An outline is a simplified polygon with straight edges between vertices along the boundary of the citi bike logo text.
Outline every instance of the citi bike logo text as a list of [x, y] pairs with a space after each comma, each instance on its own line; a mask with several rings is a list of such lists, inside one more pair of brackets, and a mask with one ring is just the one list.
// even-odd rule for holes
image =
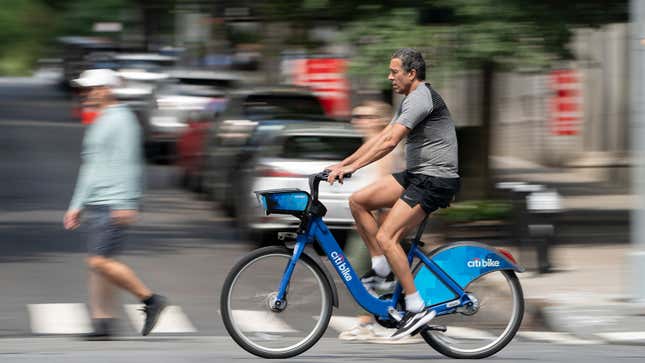
[[470, 268], [483, 267], [499, 267], [500, 265], [500, 261], [489, 258], [485, 259], [475, 258], [467, 262], [467, 266]]
[[345, 280], [346, 281], [350, 281], [352, 280], [352, 276], [351, 276], [349, 267], [346, 265], [345, 258], [343, 255], [333, 251], [331, 254], [332, 259], [334, 263], [341, 272], [342, 275]]

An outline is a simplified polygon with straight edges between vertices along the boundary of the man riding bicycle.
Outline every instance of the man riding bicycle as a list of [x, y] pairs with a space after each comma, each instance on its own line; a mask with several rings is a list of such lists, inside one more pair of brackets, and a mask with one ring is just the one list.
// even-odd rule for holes
[[[416, 288], [406, 255], [398, 242], [410, 228], [416, 226], [430, 213], [438, 209], [447, 207], [459, 188], [457, 139], [453, 120], [443, 99], [425, 80], [425, 62], [420, 52], [410, 48], [403, 48], [396, 51], [391, 58], [388, 77], [395, 92], [405, 95], [400, 107], [389, 125], [339, 164], [331, 166], [328, 181], [332, 185], [337, 178], [342, 183], [343, 175], [353, 172], [382, 158], [393, 150], [406, 137], [406, 170], [384, 178], [354, 193], [350, 198], [349, 203], [359, 234], [365, 242], [371, 255], [372, 269], [360, 279], [368, 289], [382, 286], [397, 277], [404, 289], [406, 312], [392, 338], [401, 338], [414, 332], [433, 318]], [[392, 208], [380, 227], [371, 212], [382, 208]]]

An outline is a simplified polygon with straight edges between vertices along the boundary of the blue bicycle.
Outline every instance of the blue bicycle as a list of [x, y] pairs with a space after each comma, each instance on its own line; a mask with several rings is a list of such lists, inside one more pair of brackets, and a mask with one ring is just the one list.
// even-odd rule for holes
[[[358, 304], [373, 315], [378, 323], [389, 328], [395, 327], [405, 310], [402, 289], [399, 283], [392, 291], [378, 297], [367, 291], [322, 219], [327, 210], [318, 199], [319, 182], [327, 179], [327, 173], [323, 172], [309, 176], [310, 193], [297, 189], [280, 189], [255, 192], [267, 214], [273, 213], [294, 215], [301, 220], [292, 248], [274, 246], [257, 249], [241, 259], [232, 269], [225, 280], [221, 295], [221, 314], [228, 333], [242, 348], [255, 355], [267, 358], [284, 358], [296, 356], [312, 347], [324, 335], [332, 314], [332, 306], [338, 307], [338, 293], [331, 275], [311, 245], [318, 243]], [[416, 286], [435, 318], [417, 332], [433, 348], [444, 355], [455, 358], [484, 358], [496, 353], [511, 341], [520, 327], [524, 310], [523, 292], [515, 272], [524, 271], [507, 251], [474, 242], [457, 242], [434, 250], [427, 255], [422, 252], [420, 238], [425, 226], [425, 219], [412, 242], [407, 257], [411, 266], [416, 257], [419, 261], [412, 270]]]

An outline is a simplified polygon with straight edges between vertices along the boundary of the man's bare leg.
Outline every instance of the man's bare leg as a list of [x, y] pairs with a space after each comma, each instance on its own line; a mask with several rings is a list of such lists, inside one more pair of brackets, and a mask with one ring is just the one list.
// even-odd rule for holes
[[98, 273], [112, 283], [128, 291], [134, 295], [140, 300], [143, 300], [152, 296], [152, 291], [148, 289], [136, 275], [133, 270], [126, 265], [113, 259], [100, 256], [92, 256], [87, 258], [87, 263], [91, 270]]
[[403, 201], [399, 200], [392, 208], [383, 224], [379, 229], [376, 235], [376, 239], [386, 258], [392, 270], [402, 285], [406, 295], [412, 294], [416, 292], [412, 274], [408, 263], [407, 256], [399, 243], [400, 238], [410, 229], [419, 225], [426, 216], [426, 212], [418, 204], [413, 208]]
[[92, 319], [109, 319], [114, 317], [115, 311], [115, 293], [116, 293], [114, 285], [101, 275], [98, 272], [90, 270], [88, 280], [89, 297], [90, 303], [90, 308]]
[[372, 212], [381, 208], [389, 208], [394, 205], [405, 189], [390, 175], [352, 194], [349, 200], [350, 209], [355, 220], [358, 233], [366, 244], [372, 257], [383, 255], [383, 252], [376, 239], [376, 235], [379, 227], [375, 217]]

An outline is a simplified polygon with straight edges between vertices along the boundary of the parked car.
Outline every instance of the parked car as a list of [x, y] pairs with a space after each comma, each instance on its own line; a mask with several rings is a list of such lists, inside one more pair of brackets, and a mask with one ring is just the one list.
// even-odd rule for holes
[[202, 173], [204, 166], [207, 137], [213, 121], [226, 107], [228, 99], [224, 98], [218, 101], [210, 103], [206, 105], [202, 112], [196, 113], [191, 113], [186, 122], [186, 127], [179, 136], [176, 143], [176, 164], [180, 170], [181, 175], [180, 182], [181, 186], [198, 193], [203, 191]]
[[[111, 69], [118, 73], [122, 81], [119, 87], [113, 90], [116, 97], [134, 112], [140, 124], [145, 128], [149, 121], [151, 105], [154, 100], [154, 94], [159, 85], [168, 80], [169, 76], [167, 71], [176, 61], [175, 57], [161, 55], [153, 53], [118, 53], [114, 51], [95, 51], [85, 56], [84, 68], [102, 68]], [[86, 114], [85, 110], [80, 110], [80, 104], [77, 103], [75, 112], [78, 116]], [[87, 124], [87, 119], [82, 121]]]
[[260, 88], [249, 91], [242, 91], [231, 94], [226, 109], [220, 117], [216, 119], [210, 129], [211, 133], [206, 143], [202, 174], [203, 186], [215, 202], [222, 207], [231, 215], [235, 215], [234, 202], [231, 191], [231, 187], [235, 182], [238, 167], [256, 147], [251, 136], [262, 126], [263, 133], [281, 129], [282, 125], [293, 123], [305, 123], [315, 121], [333, 121], [325, 116], [324, 111], [317, 97], [306, 89], [299, 87], [274, 87], [272, 88]]
[[156, 91], [149, 113], [149, 119], [144, 128], [146, 151], [148, 158], [153, 161], [174, 161], [177, 157], [177, 142], [189, 127], [189, 120], [200, 120], [219, 113], [223, 110], [227, 102], [226, 92], [236, 85], [237, 78], [231, 74], [218, 72], [196, 71], [174, 71], [170, 73], [172, 79]]
[[119, 50], [119, 46], [107, 38], [93, 37], [67, 36], [69, 37], [59, 37], [57, 40], [60, 50], [60, 56], [62, 60], [62, 74], [61, 85], [64, 90], [70, 91], [74, 90], [70, 82], [77, 78], [83, 70], [88, 69], [91, 63], [90, 57], [94, 53], [113, 53]]
[[[235, 182], [233, 194], [236, 198], [239, 225], [255, 239], [266, 242], [276, 240], [276, 232], [296, 229], [299, 223], [297, 218], [286, 215], [266, 215], [260, 206], [253, 191], [286, 188], [294, 188], [309, 191], [308, 175], [322, 171], [325, 167], [338, 162], [350, 155], [361, 146], [363, 139], [348, 123], [310, 122], [295, 124], [283, 125], [280, 131], [271, 130], [272, 136], [263, 135], [262, 126], [258, 126], [258, 148], [244, 164], [240, 166], [241, 172]], [[327, 215], [323, 218], [332, 231], [343, 231], [353, 228], [354, 222], [348, 203], [349, 195], [372, 182], [378, 173], [373, 165], [360, 170], [342, 184], [336, 183], [332, 185], [321, 183], [319, 191], [319, 198], [327, 208]]]

